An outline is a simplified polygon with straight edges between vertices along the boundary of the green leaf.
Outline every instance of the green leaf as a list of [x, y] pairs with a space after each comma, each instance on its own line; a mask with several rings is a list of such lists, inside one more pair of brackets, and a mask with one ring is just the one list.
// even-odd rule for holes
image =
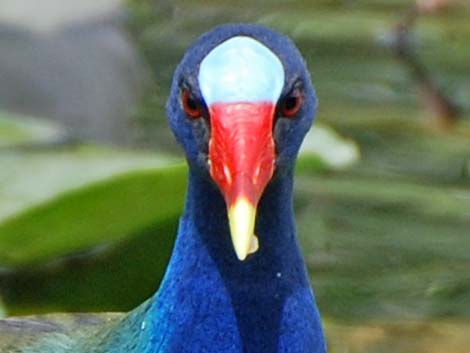
[[87, 250], [100, 244], [108, 244], [122, 240], [157, 222], [175, 217], [180, 212], [185, 189], [186, 169], [182, 164], [128, 173], [70, 191], [6, 220], [0, 224], [0, 262], [3, 267], [18, 267], [46, 261], [78, 252]]
[[360, 151], [358, 145], [353, 141], [345, 138], [341, 136], [329, 126], [316, 123], [314, 127], [307, 133], [301, 148], [297, 167], [299, 171], [323, 171], [343, 169], [348, 167], [359, 160], [360, 156]]
[[10, 149], [0, 150], [0, 222], [5, 219], [23, 211], [27, 208], [38, 205], [71, 190], [85, 186], [91, 183], [133, 170], [165, 166], [175, 161], [173, 158], [146, 152], [136, 152], [124, 150], [119, 150], [89, 145], [50, 149]]
[[[131, 234], [123, 240], [103, 249], [97, 249], [92, 256], [75, 256], [48, 264], [0, 274], [0, 291], [4, 296], [5, 305], [10, 315], [24, 315], [33, 313], [58, 312], [117, 311], [130, 310], [151, 296], [156, 290], [163, 277], [170, 256], [176, 233], [178, 216], [174, 215], [165, 220], [156, 218], [155, 222]], [[155, 203], [148, 206], [154, 207]]]
[[52, 142], [56, 141], [64, 136], [64, 132], [60, 127], [49, 120], [26, 117], [18, 114], [8, 113], [0, 111], [0, 148], [22, 145], [29, 144], [38, 144]]

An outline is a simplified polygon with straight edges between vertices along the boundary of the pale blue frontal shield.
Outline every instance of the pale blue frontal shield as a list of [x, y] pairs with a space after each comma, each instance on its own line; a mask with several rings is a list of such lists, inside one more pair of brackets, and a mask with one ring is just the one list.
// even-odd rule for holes
[[269, 101], [275, 103], [280, 96], [284, 82], [284, 68], [279, 58], [269, 49], [264, 45], [250, 37], [238, 36], [225, 41], [213, 49], [203, 60], [200, 65], [198, 78], [201, 92], [207, 105], [215, 103], [251, 102]]

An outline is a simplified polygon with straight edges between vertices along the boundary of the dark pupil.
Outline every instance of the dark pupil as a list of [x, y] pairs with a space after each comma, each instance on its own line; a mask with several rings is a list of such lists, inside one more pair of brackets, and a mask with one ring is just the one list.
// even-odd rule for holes
[[198, 108], [197, 104], [195, 100], [189, 97], [188, 97], [186, 101], [186, 104], [189, 109], [193, 111], [197, 110]]
[[286, 98], [284, 105], [285, 110], [288, 111], [295, 109], [297, 105], [297, 100], [298, 98], [294, 96], [293, 96]]

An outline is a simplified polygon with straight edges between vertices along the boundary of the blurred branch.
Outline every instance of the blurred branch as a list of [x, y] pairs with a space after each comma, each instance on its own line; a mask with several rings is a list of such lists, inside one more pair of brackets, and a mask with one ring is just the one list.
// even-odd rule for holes
[[416, 0], [415, 3], [416, 10], [421, 14], [429, 14], [436, 13], [440, 11], [445, 10], [456, 5], [460, 4], [464, 2], [464, 0]]
[[417, 83], [425, 106], [434, 118], [438, 128], [444, 129], [453, 126], [456, 122], [460, 114], [460, 110], [450, 97], [447, 96], [443, 90], [432, 77], [431, 73], [426, 66], [420, 59], [415, 51], [411, 38], [412, 31], [419, 17], [425, 15], [436, 13], [456, 4], [460, 0], [416, 0], [415, 5], [406, 12], [398, 23], [394, 26], [393, 33], [393, 39], [391, 47], [398, 60], [407, 66], [413, 78]]

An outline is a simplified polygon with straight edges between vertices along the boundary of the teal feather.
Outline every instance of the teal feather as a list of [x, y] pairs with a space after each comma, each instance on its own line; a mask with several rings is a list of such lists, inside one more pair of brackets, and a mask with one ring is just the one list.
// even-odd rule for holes
[[142, 323], [148, 310], [150, 302], [148, 301], [129, 313], [65, 314], [52, 314], [36, 316], [28, 316], [17, 318], [8, 318], [0, 321], [0, 352], [5, 353], [69, 353], [73, 352], [104, 353], [137, 352], [135, 344], [138, 340], [142, 330]]

